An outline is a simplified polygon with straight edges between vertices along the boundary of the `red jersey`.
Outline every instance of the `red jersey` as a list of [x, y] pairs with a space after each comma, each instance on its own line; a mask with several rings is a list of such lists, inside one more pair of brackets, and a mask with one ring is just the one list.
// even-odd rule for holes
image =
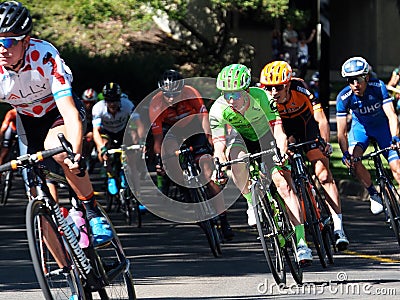
[[171, 126], [180, 121], [176, 126], [183, 128], [187, 126], [192, 122], [194, 118], [199, 118], [198, 114], [208, 113], [202, 98], [197, 90], [190, 86], [184, 86], [176, 104], [169, 106], [163, 99], [163, 95], [161, 91], [154, 96], [150, 104], [149, 113], [150, 122], [152, 123], [152, 131], [153, 135], [161, 135], [163, 132], [163, 124]]

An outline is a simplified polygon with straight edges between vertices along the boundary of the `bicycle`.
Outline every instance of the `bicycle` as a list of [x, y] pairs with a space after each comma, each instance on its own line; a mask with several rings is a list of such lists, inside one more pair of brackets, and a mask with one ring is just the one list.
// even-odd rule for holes
[[[371, 143], [374, 149], [374, 151], [360, 157], [353, 158], [354, 163], [355, 162], [363, 160], [372, 159], [374, 164], [376, 177], [376, 181], [379, 186], [379, 195], [383, 201], [383, 205], [387, 220], [391, 228], [394, 232], [397, 241], [400, 246], [400, 197], [398, 192], [393, 182], [393, 178], [386, 168], [384, 166], [381, 158], [381, 154], [388, 151], [394, 149], [391, 147], [387, 147], [379, 150], [376, 140], [371, 139]], [[395, 147], [396, 150], [399, 154], [399, 149]], [[351, 168], [350, 170], [351, 174], [352, 172]]]
[[128, 185], [127, 180], [125, 174], [126, 162], [126, 151], [136, 151], [144, 149], [144, 145], [132, 145], [128, 146], [122, 145], [120, 148], [115, 148], [107, 150], [107, 154], [110, 156], [113, 163], [119, 159], [119, 164], [120, 168], [119, 173], [115, 164], [115, 170], [114, 174], [119, 174], [120, 176], [116, 178], [117, 185], [119, 192], [115, 195], [111, 194], [107, 187], [106, 195], [107, 201], [107, 206], [110, 210], [113, 202], [117, 202], [117, 211], [121, 210], [127, 224], [130, 225], [136, 225], [139, 229], [142, 225], [142, 215], [140, 205], [140, 203]]
[[306, 230], [311, 234], [313, 240], [314, 246], [322, 266], [326, 268], [328, 264], [333, 264], [334, 262], [332, 251], [337, 251], [334, 241], [333, 234], [333, 220], [328, 206], [323, 195], [318, 188], [316, 182], [318, 178], [314, 179], [304, 159], [303, 148], [310, 145], [320, 145], [323, 147], [326, 145], [322, 138], [318, 137], [316, 139], [300, 143], [292, 143], [288, 145], [288, 150], [292, 152], [291, 157], [292, 175], [296, 189], [297, 194], [301, 204], [304, 215], [304, 222]]
[[[26, 214], [26, 224], [29, 249], [36, 276], [45, 299], [93, 299], [92, 292], [97, 292], [102, 299], [136, 299], [135, 291], [132, 276], [130, 272], [130, 262], [126, 257], [119, 239], [110, 220], [99, 204], [100, 211], [108, 221], [113, 231], [114, 237], [109, 244], [96, 247], [92, 244], [92, 233], [88, 229], [89, 241], [88, 248], [81, 248], [76, 235], [66, 221], [57, 202], [52, 197], [46, 183], [46, 175], [52, 173], [39, 163], [44, 159], [66, 151], [70, 158], [74, 156], [71, 146], [65, 139], [63, 135], [59, 135], [62, 146], [47, 150], [40, 151], [35, 154], [26, 154], [18, 157], [14, 160], [0, 166], [0, 172], [22, 168], [26, 168], [31, 175], [37, 196], [30, 193]], [[64, 177], [54, 174], [53, 179], [58, 179], [66, 181]], [[85, 228], [90, 228], [87, 219]], [[84, 209], [77, 206], [76, 209]]]
[[[14, 175], [14, 171], [12, 170], [8, 170], [6, 171], [1, 173], [0, 178], [0, 203], [4, 206], [6, 205], [9, 197], [10, 191], [12, 187], [12, 183]], [[18, 137], [15, 133], [10, 141], [11, 145], [11, 146], [9, 151], [5, 159], [5, 161], [9, 161], [16, 158], [19, 155]]]
[[[200, 170], [194, 156], [195, 151], [197, 155], [202, 153], [202, 148], [196, 149], [185, 144], [182, 144], [179, 150], [175, 151], [174, 155], [178, 157], [183, 173], [185, 182], [186, 182], [188, 188], [176, 185], [178, 192], [183, 198], [187, 202], [199, 203], [200, 212], [198, 212], [200, 221], [198, 223], [206, 236], [209, 246], [214, 257], [219, 257], [222, 255], [221, 244], [223, 239], [222, 237], [221, 226], [217, 217], [211, 217], [214, 213], [207, 200], [208, 198], [206, 189], [199, 181]], [[169, 158], [168, 155], [167, 157], [163, 157], [163, 159]]]
[[300, 285], [303, 279], [303, 271], [301, 266], [297, 259], [297, 243], [294, 228], [291, 223], [284, 202], [275, 189], [271, 191], [264, 177], [267, 171], [259, 161], [264, 155], [277, 155], [277, 149], [273, 148], [252, 154], [249, 153], [239, 158], [221, 163], [217, 157], [215, 160], [217, 179], [223, 167], [228, 167], [234, 164], [241, 163], [246, 163], [248, 167], [250, 179], [250, 189], [252, 197], [252, 203], [256, 219], [256, 224], [260, 241], [270, 270], [277, 284], [286, 284], [286, 265], [288, 265], [293, 278]]

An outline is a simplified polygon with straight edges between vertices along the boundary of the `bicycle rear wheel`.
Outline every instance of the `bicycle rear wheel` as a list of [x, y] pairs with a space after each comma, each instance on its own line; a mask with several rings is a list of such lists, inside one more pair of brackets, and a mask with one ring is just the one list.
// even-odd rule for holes
[[99, 207], [103, 215], [108, 221], [111, 226], [114, 236], [114, 237], [111, 243], [105, 246], [97, 248], [95, 252], [97, 256], [96, 262], [100, 263], [107, 274], [105, 275], [110, 283], [97, 293], [92, 293], [92, 299], [124, 299], [135, 300], [136, 297], [133, 280], [130, 269], [130, 262], [126, 257], [121, 243], [118, 237], [114, 227], [111, 221], [103, 209], [99, 204]]
[[317, 204], [314, 196], [311, 190], [311, 185], [307, 182], [303, 181], [300, 187], [301, 197], [303, 201], [306, 215], [305, 222], [305, 226], [311, 234], [313, 240], [314, 246], [320, 261], [321, 265], [325, 268], [327, 267], [327, 263], [326, 258], [327, 257], [323, 239], [322, 229], [322, 225], [318, 217]]
[[256, 220], [256, 224], [264, 254], [266, 258], [269, 268], [275, 280], [279, 284], [281, 283], [286, 284], [286, 273], [282, 248], [281, 248], [278, 234], [278, 230], [274, 221], [272, 212], [268, 203], [263, 194], [253, 185], [251, 189], [253, 205], [255, 203], [254, 209]]
[[386, 182], [382, 180], [380, 183], [382, 193], [385, 204], [387, 210], [387, 214], [390, 220], [391, 227], [395, 235], [397, 241], [400, 246], [400, 213], [399, 196], [394, 186], [390, 183]]
[[33, 200], [28, 203], [26, 214], [26, 223], [29, 248], [35, 272], [37, 278], [45, 299], [85, 299], [83, 286], [77, 269], [74, 264], [68, 249], [66, 248], [58, 231], [43, 201], [39, 200]]

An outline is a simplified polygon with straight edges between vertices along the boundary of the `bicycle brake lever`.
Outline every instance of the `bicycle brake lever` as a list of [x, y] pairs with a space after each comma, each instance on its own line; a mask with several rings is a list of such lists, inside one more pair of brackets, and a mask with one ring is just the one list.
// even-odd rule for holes
[[[67, 153], [68, 158], [73, 162], [76, 154], [73, 152], [71, 143], [66, 139], [63, 133], [60, 133], [57, 135], [63, 147]], [[76, 175], [79, 177], [83, 177], [85, 174], [86, 167], [86, 163], [82, 156], [81, 157], [78, 163], [80, 172], [80, 173]]]

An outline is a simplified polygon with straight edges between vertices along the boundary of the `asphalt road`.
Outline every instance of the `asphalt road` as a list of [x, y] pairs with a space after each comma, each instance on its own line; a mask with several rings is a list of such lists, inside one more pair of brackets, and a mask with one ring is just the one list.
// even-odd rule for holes
[[[398, 298], [400, 294], [400, 277], [399, 270], [400, 262], [399, 245], [395, 242], [393, 234], [385, 223], [382, 216], [373, 216], [369, 211], [368, 203], [357, 199], [343, 198], [343, 208], [345, 228], [351, 244], [348, 251], [335, 255], [335, 264], [323, 269], [317, 260], [315, 252], [313, 265], [304, 270], [304, 286], [296, 286], [289, 273], [286, 288], [278, 287], [270, 274], [255, 231], [247, 226], [245, 209], [247, 205], [242, 201], [237, 201], [229, 211], [229, 218], [235, 233], [234, 239], [222, 246], [223, 256], [217, 259], [213, 257], [208, 247], [205, 237], [197, 225], [171, 223], [148, 213], [143, 216], [143, 227], [139, 229], [125, 226], [117, 214], [111, 214], [127, 253], [131, 261], [138, 299], [204, 300], [215, 299], [235, 300], [276, 298], [283, 299], [333, 299], [384, 298], [391, 299]], [[0, 299], [27, 299], [34, 300], [43, 298], [36, 281], [29, 255], [24, 221], [26, 204], [18, 177], [8, 204], [4, 207], [0, 207]], [[100, 189], [102, 180], [96, 180], [96, 189]], [[151, 192], [144, 190], [145, 196], [152, 197]]]

